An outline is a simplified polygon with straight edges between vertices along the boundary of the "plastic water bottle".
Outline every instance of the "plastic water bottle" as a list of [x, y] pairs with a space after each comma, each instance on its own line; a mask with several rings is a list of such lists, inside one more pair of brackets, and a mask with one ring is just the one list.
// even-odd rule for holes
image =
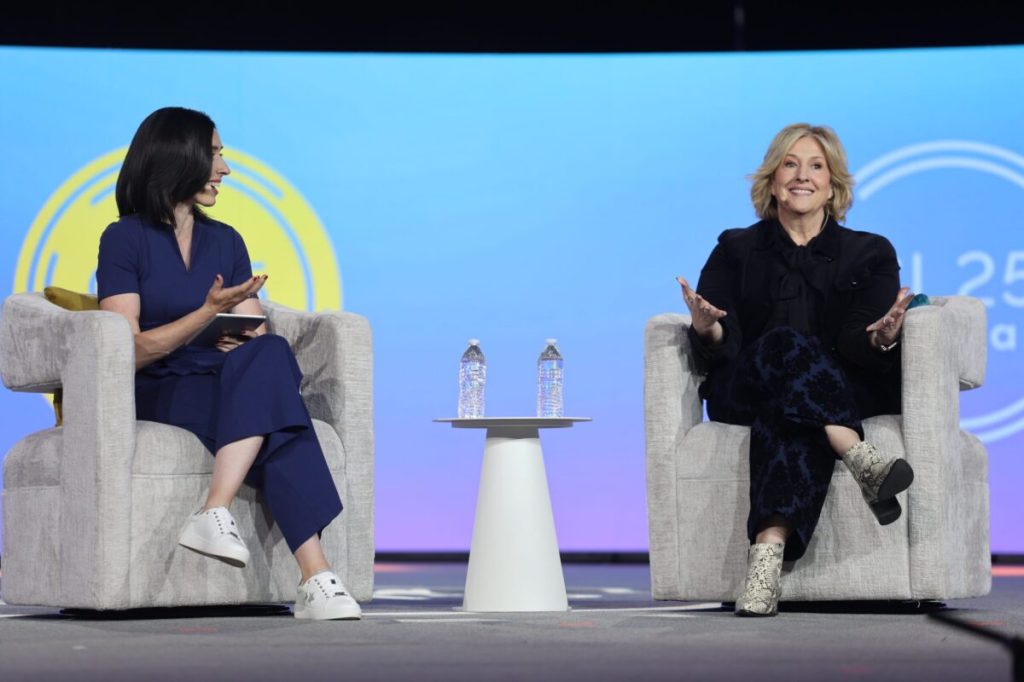
[[555, 345], [557, 339], [547, 339], [545, 348], [538, 359], [538, 383], [537, 416], [542, 417], [564, 417], [563, 398], [563, 359]]
[[469, 346], [461, 358], [459, 372], [459, 385], [458, 418], [477, 418], [484, 417], [486, 372], [486, 362], [477, 339], [469, 339]]

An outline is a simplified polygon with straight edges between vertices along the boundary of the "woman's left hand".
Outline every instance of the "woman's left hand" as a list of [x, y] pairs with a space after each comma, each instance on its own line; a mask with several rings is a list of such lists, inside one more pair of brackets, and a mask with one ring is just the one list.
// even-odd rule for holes
[[259, 335], [255, 330], [244, 330], [240, 336], [227, 335], [220, 337], [215, 345], [216, 348], [222, 352], [229, 352], [240, 346], [250, 338], [254, 338]]
[[876, 347], [892, 345], [899, 338], [906, 311], [914, 296], [909, 293], [909, 287], [903, 287], [899, 291], [895, 302], [883, 317], [866, 327], [872, 344]]

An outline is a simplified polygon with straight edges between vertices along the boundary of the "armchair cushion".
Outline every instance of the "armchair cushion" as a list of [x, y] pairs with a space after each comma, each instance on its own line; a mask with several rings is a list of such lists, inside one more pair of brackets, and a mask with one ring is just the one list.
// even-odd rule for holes
[[96, 295], [82, 293], [54, 286], [49, 286], [44, 289], [44, 295], [47, 300], [56, 305], [66, 310], [75, 311], [100, 310], [98, 298]]

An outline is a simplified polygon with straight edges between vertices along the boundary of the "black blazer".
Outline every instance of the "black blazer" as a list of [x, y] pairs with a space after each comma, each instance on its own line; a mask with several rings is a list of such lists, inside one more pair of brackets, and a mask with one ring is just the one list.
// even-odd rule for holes
[[[808, 247], [821, 266], [814, 269], [815, 277], [808, 283], [815, 300], [817, 336], [834, 355], [850, 382], [863, 417], [900, 411], [900, 347], [884, 354], [871, 346], [865, 327], [881, 318], [894, 303], [900, 286], [899, 267], [894, 248], [886, 238], [875, 234], [848, 229], [829, 218], [823, 231]], [[779, 234], [775, 220], [764, 220], [746, 228], [730, 229], [722, 233], [700, 276], [697, 291], [713, 305], [729, 313], [721, 321], [725, 334], [722, 344], [713, 349], [706, 346], [691, 328], [690, 335], [699, 371], [711, 376], [716, 368], [735, 359], [741, 351], [768, 330], [775, 306], [774, 296], [782, 265], [774, 251]]]

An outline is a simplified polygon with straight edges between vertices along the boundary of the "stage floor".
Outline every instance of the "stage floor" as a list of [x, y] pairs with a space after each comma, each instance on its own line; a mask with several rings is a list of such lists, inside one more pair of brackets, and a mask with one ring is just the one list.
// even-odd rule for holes
[[[382, 563], [377, 566], [376, 593], [360, 622], [309, 623], [270, 608], [156, 610], [120, 617], [68, 617], [54, 610], [0, 605], [0, 677], [4, 682], [26, 680], [268, 680], [298, 682], [309, 680], [740, 680], [969, 680], [973, 682], [1011, 679], [1011, 656], [1000, 644], [949, 627], [928, 616], [933, 609], [887, 603], [806, 605], [788, 609], [773, 619], [739, 619], [716, 603], [658, 602], [651, 600], [647, 565], [565, 565], [571, 612], [554, 614], [473, 614], [460, 611], [465, 564]], [[948, 602], [944, 612], [1009, 635], [1024, 636], [1024, 567], [998, 566], [990, 596]]]

